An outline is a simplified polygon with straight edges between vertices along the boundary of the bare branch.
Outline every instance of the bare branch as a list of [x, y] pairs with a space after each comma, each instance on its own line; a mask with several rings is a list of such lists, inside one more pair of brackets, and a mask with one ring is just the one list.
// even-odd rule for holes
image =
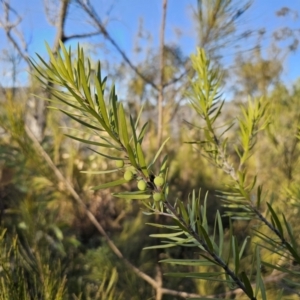
[[55, 52], [59, 50], [59, 41], [65, 42], [65, 34], [64, 30], [68, 11], [68, 7], [70, 2], [70, 0], [61, 0], [61, 4], [59, 12], [58, 21], [56, 25], [57, 31], [53, 48], [53, 52]]
[[100, 34], [100, 32], [98, 31], [94, 32], [81, 34], [75, 34], [67, 36], [66, 35], [64, 39], [65, 41], [69, 40], [79, 38], [77, 39], [81, 38], [85, 38], [95, 36]]
[[138, 70], [138, 68], [134, 65], [126, 54], [112, 37], [108, 32], [102, 22], [100, 18], [92, 6], [88, 1], [81, 0], [77, 0], [77, 2], [82, 8], [90, 17], [94, 22], [95, 25], [100, 31], [107, 40], [112, 44], [122, 57], [124, 60], [136, 74], [140, 77], [147, 83], [152, 86], [155, 90], [159, 90], [158, 86], [152, 81], [150, 80]]
[[[7, 38], [11, 43], [18, 53], [28, 64], [30, 67], [29, 60], [29, 56], [27, 50], [27, 45], [22, 35], [16, 28], [21, 22], [23, 20], [11, 6], [9, 0], [6, 1], [2, 1], [4, 14], [4, 20], [0, 20], [0, 27], [2, 27], [5, 32]], [[12, 35], [12, 31], [14, 31], [18, 36], [21, 40], [23, 45], [23, 50], [22, 48], [18, 43], [14, 36]], [[17, 20], [16, 21], [12, 23], [10, 20], [10, 14], [11, 12], [17, 16]]]

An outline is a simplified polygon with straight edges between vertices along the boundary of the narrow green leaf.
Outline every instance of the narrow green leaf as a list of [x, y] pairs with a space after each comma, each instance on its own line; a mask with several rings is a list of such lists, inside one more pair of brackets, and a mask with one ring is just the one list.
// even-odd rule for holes
[[260, 184], [257, 188], [257, 204], [256, 206], [258, 210], [260, 208], [261, 198], [262, 191], [262, 187]]
[[184, 225], [181, 223], [182, 222], [175, 218], [173, 219], [174, 221], [182, 231], [187, 232], [188, 232]]
[[119, 128], [119, 123], [117, 111], [117, 98], [115, 94], [115, 85], [112, 85], [112, 86], [109, 99], [110, 99], [110, 105], [112, 109], [113, 115], [114, 120], [116, 129], [118, 130]]
[[216, 261], [214, 260], [210, 257], [202, 253], [201, 252], [200, 256], [205, 258], [205, 259], [213, 264], [213, 265], [220, 266], [220, 264]]
[[285, 245], [286, 247], [292, 255], [297, 262], [300, 263], [300, 259], [299, 254], [298, 254], [296, 249], [293, 248], [290, 244], [291, 243], [286, 242]]
[[141, 107], [137, 117], [137, 119], [134, 126], [136, 131], [137, 127], [138, 129], [138, 124], [140, 120], [144, 107], [144, 103]]
[[131, 114], [130, 117], [130, 123], [133, 136], [132, 134], [132, 136], [134, 143], [134, 148], [137, 149], [137, 139], [136, 130]]
[[141, 145], [143, 140], [143, 139], [147, 129], [149, 123], [147, 121], [143, 126], [139, 134], [138, 139], [138, 141]]
[[35, 96], [47, 101], [55, 103], [59, 103], [59, 101], [63, 102], [64, 103], [68, 106], [72, 107], [79, 111], [84, 112], [85, 112], [85, 109], [73, 103], [77, 103], [76, 102], [71, 100], [69, 94], [65, 93], [62, 91], [58, 91], [50, 88], [50, 91], [53, 96], [60, 101], [44, 98], [40, 96], [36, 95]]
[[177, 272], [179, 273], [164, 273], [165, 276], [177, 277], [194, 278], [203, 279], [211, 281], [215, 281], [224, 282], [224, 280], [223, 279], [213, 278], [220, 276], [224, 274], [224, 272], [200, 272], [190, 272], [186, 273], [182, 272]]
[[94, 111], [95, 108], [94, 103], [91, 96], [90, 89], [88, 85], [88, 79], [85, 72], [84, 65], [84, 60], [83, 62], [80, 58], [78, 61], [79, 72], [80, 74], [81, 83], [85, 96], [87, 99], [90, 106]]
[[103, 119], [107, 125], [108, 126], [109, 126], [109, 122], [106, 105], [103, 96], [103, 91], [101, 85], [97, 76], [95, 76], [94, 80], [98, 98], [99, 108], [101, 115]]
[[100, 128], [90, 124], [84, 121], [82, 121], [82, 120], [67, 112], [64, 110], [60, 109], [58, 109], [66, 115], [74, 120], [79, 123], [85, 126], [86, 127], [99, 131], [103, 131], [104, 130]]
[[176, 232], [174, 233], [166, 233], [152, 234], [148, 235], [151, 237], [162, 238], [166, 238], [177, 237], [183, 235], [183, 233], [181, 232]]
[[234, 260], [235, 264], [234, 263], [235, 270], [235, 274], [238, 274], [239, 272], [239, 264], [240, 266], [239, 254], [238, 243], [236, 237], [234, 236], [232, 240], [233, 245], [232, 248]]
[[88, 108], [86, 104], [85, 99], [82, 98], [82, 96], [77, 94], [69, 85], [65, 85], [65, 86], [70, 93], [81, 106], [86, 111], [88, 111]]
[[97, 142], [84, 139], [80, 138], [67, 134], [64, 134], [67, 136], [75, 140], [79, 141], [83, 143], [97, 146], [101, 147], [110, 148], [116, 148], [110, 145]]
[[[149, 225], [155, 227], [168, 229], [177, 231], [181, 229], [177, 226], [171, 225], [165, 225], [153, 223], [146, 223], [146, 225]], [[185, 231], [184, 229], [183, 233]]]
[[140, 143], [138, 141], [137, 146], [137, 155], [139, 163], [139, 164], [144, 175], [145, 175], [148, 179], [149, 175], [146, 164], [144, 156]]
[[[161, 174], [165, 174], [167, 173], [168, 159], [168, 155], [165, 155], [162, 161], [162, 162], [159, 173]], [[149, 164], [148, 169], [151, 167], [151, 164]]]
[[205, 229], [202, 225], [200, 225], [200, 229], [203, 237], [208, 247], [210, 252], [212, 253], [214, 249], [213, 250], [213, 245]]
[[154, 158], [151, 163], [151, 166], [154, 165], [155, 162], [159, 156], [164, 147], [167, 142], [168, 142], [169, 138], [167, 138], [162, 144], [156, 154]]
[[268, 202], [267, 205], [271, 214], [273, 218], [275, 223], [276, 223], [276, 228], [277, 228], [281, 235], [282, 237], [283, 235], [283, 231], [282, 226], [275, 212], [272, 207]]
[[256, 298], [258, 294], [260, 289], [260, 282], [259, 282], [261, 275], [261, 262], [260, 251], [260, 247], [257, 246], [256, 249], [256, 280], [255, 292], [255, 296]]
[[92, 188], [92, 190], [96, 190], [108, 188], [117, 186], [121, 185], [125, 183], [127, 183], [127, 181], [126, 180], [122, 178], [123, 179], [121, 179], [107, 183], [96, 186]]
[[178, 246], [175, 242], [174, 244], [170, 244], [160, 245], [154, 246], [144, 247], [143, 250], [157, 249], [161, 249], [174, 247]]
[[92, 174], [98, 175], [99, 174], [105, 174], [112, 173], [120, 171], [120, 169], [111, 169], [113, 170], [98, 171], [80, 171], [81, 173]]
[[66, 68], [69, 75], [69, 78], [73, 81], [74, 78], [72, 65], [71, 56], [71, 46], [69, 49], [69, 53], [66, 49], [65, 45], [60, 41], [60, 48], [62, 49], [66, 64]]
[[287, 221], [284, 214], [282, 213], [283, 218], [286, 228], [291, 240], [293, 248], [296, 249], [298, 248], [297, 243], [294, 236], [293, 231], [290, 225]]
[[262, 300], [267, 300], [267, 296], [265, 288], [264, 282], [261, 276], [259, 278], [259, 285], [261, 293]]
[[252, 237], [248, 236], [244, 239], [244, 241], [239, 253], [239, 259], [241, 260], [242, 257], [248, 240], [249, 239]]
[[57, 66], [60, 74], [63, 75], [64, 79], [70, 81], [71, 81], [71, 79], [65, 65], [63, 60], [59, 51], [58, 51], [56, 55]]
[[267, 261], [262, 261], [261, 264], [271, 269], [275, 269], [283, 273], [286, 273], [292, 275], [292, 276], [295, 275], [295, 271], [293, 271], [284, 267], [283, 267], [269, 263], [265, 262]]
[[250, 299], [253, 299], [254, 297], [254, 295], [252, 287], [250, 282], [245, 272], [243, 272], [245, 271], [241, 272], [240, 277], [241, 275], [241, 280], [242, 280], [245, 286], [246, 292]]
[[123, 160], [123, 158], [121, 157], [117, 157], [104, 154], [97, 151], [91, 148], [87, 148], [94, 152], [100, 155], [101, 156], [102, 156], [111, 160]]
[[102, 118], [96, 111], [89, 107], [86, 107], [87, 112], [95, 118], [102, 126], [112, 139], [116, 141], [117, 143], [121, 143], [120, 142], [116, 136], [116, 135], [106, 124]]
[[218, 224], [219, 241], [219, 255], [221, 258], [223, 250], [224, 237], [224, 233], [222, 221], [221, 216], [219, 211], [218, 209], [216, 217]]
[[128, 143], [127, 145], [125, 145], [126, 148], [128, 153], [129, 159], [132, 165], [137, 169], [139, 168], [137, 163], [136, 160], [135, 156], [131, 147]]
[[148, 199], [153, 195], [149, 194], [145, 194], [145, 192], [140, 192], [141, 191], [137, 192], [131, 192], [121, 193], [113, 194], [113, 196], [120, 198], [126, 199], [139, 200]]
[[167, 263], [179, 265], [194, 266], [210, 266], [215, 265], [214, 263], [206, 260], [190, 259], [166, 259], [158, 261], [162, 263]]
[[181, 214], [183, 218], [187, 225], [188, 223], [189, 225], [189, 219], [188, 214], [185, 207], [184, 208], [184, 203], [183, 205], [182, 201], [179, 200], [177, 203], [179, 208], [180, 214]]
[[120, 103], [118, 109], [119, 127], [119, 133], [121, 137], [121, 140], [125, 146], [128, 144], [129, 144], [129, 138], [128, 134], [127, 125], [126, 119], [123, 106], [122, 103]]
[[208, 231], [208, 227], [207, 214], [207, 206], [208, 192], [206, 192], [204, 202], [204, 204], [201, 210], [199, 211], [201, 211], [202, 219], [202, 223], [201, 223], [203, 227], [206, 230], [204, 231]]

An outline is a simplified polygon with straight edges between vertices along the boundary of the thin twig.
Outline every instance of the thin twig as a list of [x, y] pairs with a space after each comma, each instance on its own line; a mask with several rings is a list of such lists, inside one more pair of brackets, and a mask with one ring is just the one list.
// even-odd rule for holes
[[159, 90], [158, 86], [151, 80], [149, 79], [139, 71], [137, 67], [134, 65], [126, 54], [112, 37], [106, 29], [102, 22], [100, 18], [97, 14], [95, 10], [90, 3], [87, 3], [87, 1], [78, 0], [77, 2], [90, 17], [94, 22], [96, 27], [100, 30], [104, 37], [112, 44], [132, 70], [147, 83], [152, 86], [155, 90]]

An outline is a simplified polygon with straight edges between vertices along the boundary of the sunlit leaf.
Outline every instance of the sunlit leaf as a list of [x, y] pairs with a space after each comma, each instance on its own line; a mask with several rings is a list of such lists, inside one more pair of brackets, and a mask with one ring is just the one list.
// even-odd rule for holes
[[126, 181], [128, 180], [126, 180], [122, 178], [123, 179], [121, 179], [114, 181], [106, 183], [93, 187], [92, 190], [97, 190], [107, 188], [113, 187], [121, 185], [128, 182]]

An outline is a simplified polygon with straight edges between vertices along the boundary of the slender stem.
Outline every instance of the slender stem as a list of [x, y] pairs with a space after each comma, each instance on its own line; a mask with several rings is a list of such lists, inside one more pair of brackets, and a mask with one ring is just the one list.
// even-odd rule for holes
[[158, 148], [161, 144], [163, 132], [163, 111], [164, 89], [164, 75], [165, 59], [164, 55], [165, 41], [164, 42], [165, 34], [166, 15], [168, 2], [167, 0], [163, 0], [162, 17], [160, 32], [160, 63], [159, 70], [160, 74], [158, 90], [158, 99], [157, 103], [158, 109], [158, 123], [157, 138]]

